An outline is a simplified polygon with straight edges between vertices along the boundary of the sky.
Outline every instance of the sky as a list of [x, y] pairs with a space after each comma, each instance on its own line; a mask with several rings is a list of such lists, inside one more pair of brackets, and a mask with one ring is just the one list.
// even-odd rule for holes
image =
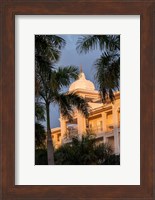
[[[95, 69], [93, 66], [94, 63], [96, 59], [100, 57], [101, 53], [99, 50], [95, 50], [86, 54], [81, 54], [77, 53], [76, 48], [76, 43], [80, 35], [58, 35], [61, 37], [66, 41], [66, 45], [64, 49], [62, 51], [60, 59], [56, 66], [56, 67], [63, 66], [63, 67], [65, 66], [74, 65], [80, 68], [80, 65], [82, 65], [82, 69], [85, 74], [86, 78], [87, 79], [91, 81], [95, 84], [94, 79]], [[54, 104], [51, 104], [50, 109], [50, 116], [51, 122], [50, 120], [51, 128], [59, 127], [60, 126], [59, 119], [60, 115], [58, 106]], [[68, 90], [69, 87], [65, 89]]]

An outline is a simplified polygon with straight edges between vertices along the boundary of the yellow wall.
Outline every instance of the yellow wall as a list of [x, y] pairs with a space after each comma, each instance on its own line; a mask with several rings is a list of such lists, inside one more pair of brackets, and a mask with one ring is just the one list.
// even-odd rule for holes
[[102, 122], [103, 124], [102, 119], [102, 117], [101, 116], [99, 117], [96, 118], [96, 117], [89, 119], [89, 128], [93, 130], [91, 131], [98, 132], [102, 131], [102, 125], [103, 127]]
[[113, 130], [113, 116], [112, 111], [108, 112], [106, 114], [106, 128], [107, 130], [105, 131], [109, 132]]

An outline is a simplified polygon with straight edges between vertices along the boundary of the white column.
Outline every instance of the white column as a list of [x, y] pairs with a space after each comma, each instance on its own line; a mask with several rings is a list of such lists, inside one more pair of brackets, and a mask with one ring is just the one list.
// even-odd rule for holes
[[81, 139], [82, 134], [86, 132], [86, 120], [84, 116], [79, 112], [77, 114], [77, 118], [78, 130], [78, 134]]
[[65, 133], [66, 134], [67, 129], [66, 120], [64, 118], [60, 117], [60, 121], [61, 133], [61, 143], [62, 145], [64, 138]]
[[118, 117], [117, 108], [115, 104], [116, 103], [114, 103], [112, 111], [113, 116], [113, 120], [114, 132], [114, 144], [115, 154], [119, 154], [120, 152], [119, 142], [118, 127]]
[[106, 113], [104, 111], [102, 114], [102, 127], [104, 135], [104, 143], [108, 142], [107, 141], [106, 136], [106, 129], [107, 131], [106, 122]]

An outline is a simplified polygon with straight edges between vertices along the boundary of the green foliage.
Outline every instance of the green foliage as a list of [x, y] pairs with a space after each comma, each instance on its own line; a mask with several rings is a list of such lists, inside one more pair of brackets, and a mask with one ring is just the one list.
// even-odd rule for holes
[[47, 159], [47, 150], [45, 149], [39, 149], [35, 150], [35, 165], [47, 165], [48, 164]]
[[[77, 137], [73, 137], [72, 140], [73, 141], [69, 144], [65, 144], [59, 148], [60, 149], [55, 150], [55, 155], [54, 153], [55, 159], [55, 164], [60, 165], [103, 165], [106, 160], [110, 165], [110, 160], [112, 155], [112, 151], [111, 147], [107, 144], [96, 144], [95, 137], [95, 135], [89, 134], [85, 134], [87, 135], [82, 135], [82, 139], [81, 140]], [[114, 163], [113, 161], [112, 165]]]
[[53, 71], [52, 74], [53, 75], [52, 80], [52, 84], [55, 80], [57, 82], [56, 89], [59, 89], [60, 91], [61, 87], [67, 86], [66, 87], [70, 85], [71, 81], [76, 80], [78, 77], [79, 72], [78, 68], [72, 65], [64, 67], [58, 67], [57, 70]]
[[108, 96], [111, 100], [112, 102], [114, 99], [114, 93], [112, 92], [119, 90], [120, 81], [119, 83], [120, 75], [120, 61], [119, 54], [117, 53], [103, 53], [100, 58], [96, 60], [95, 64], [96, 70], [95, 78], [97, 83], [99, 87], [99, 91], [100, 91], [102, 98], [104, 104], [108, 98]]
[[86, 102], [84, 98], [78, 95], [73, 92], [69, 92], [64, 94], [60, 94], [57, 96], [55, 96], [57, 102], [58, 102], [62, 116], [65, 117], [66, 117], [71, 121], [72, 121], [72, 117], [75, 109], [76, 107], [81, 113], [82, 114], [86, 117], [88, 117], [89, 110], [89, 106], [87, 102]]
[[36, 101], [35, 104], [35, 115], [36, 121], [44, 121], [45, 119], [45, 110], [44, 105]]
[[101, 51], [101, 56], [94, 63], [95, 68], [96, 66], [96, 72], [95, 77], [98, 88], [101, 94], [102, 100], [104, 104], [109, 97], [112, 102], [114, 99], [114, 91], [119, 90], [120, 69], [120, 36], [118, 35], [85, 35], [87, 36], [82, 36], [78, 39], [77, 46], [77, 51], [80, 53], [87, 53], [91, 51], [96, 50], [98, 47]]
[[41, 124], [36, 122], [35, 125], [35, 149], [45, 149], [46, 145], [45, 146], [46, 134], [44, 128], [45, 127]]
[[45, 146], [45, 142], [46, 136], [44, 127], [41, 123], [41, 121], [44, 121], [45, 119], [45, 111], [44, 106], [40, 103], [36, 101], [35, 104], [35, 149], [39, 149], [43, 148], [44, 150]]
[[88, 53], [90, 51], [94, 50], [98, 48], [102, 51], [104, 51], [104, 52], [108, 50], [108, 51], [112, 51], [119, 50], [120, 48], [120, 36], [118, 35], [86, 35], [79, 37], [79, 38], [77, 42], [77, 51], [80, 53]]
[[120, 155], [113, 155], [115, 154], [111, 155], [104, 161], [104, 165], [120, 165]]
[[[60, 56], [61, 52], [60, 50], [65, 46], [65, 40], [58, 36], [54, 35], [36, 35], [35, 38], [35, 59], [37, 67], [42, 65], [51, 64], [53, 62], [59, 61], [58, 60]], [[43, 67], [45, 67], [44, 65]]]

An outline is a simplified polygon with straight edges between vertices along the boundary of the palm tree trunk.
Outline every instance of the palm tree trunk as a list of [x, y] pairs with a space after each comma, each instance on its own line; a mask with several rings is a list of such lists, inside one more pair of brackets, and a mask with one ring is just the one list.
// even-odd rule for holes
[[46, 109], [47, 123], [47, 151], [48, 161], [48, 165], [54, 165], [54, 151], [53, 142], [51, 136], [50, 120], [50, 119], [49, 104], [50, 103], [46, 103]]

